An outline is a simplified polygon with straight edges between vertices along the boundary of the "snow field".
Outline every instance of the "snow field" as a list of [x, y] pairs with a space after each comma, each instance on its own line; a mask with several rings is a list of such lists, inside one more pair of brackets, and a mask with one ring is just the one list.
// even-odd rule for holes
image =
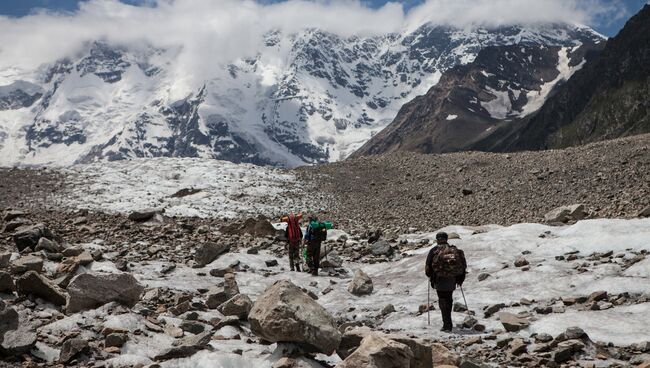
[[[227, 217], [231, 218], [249, 215], [256, 216], [260, 214], [274, 215], [298, 205], [298, 199], [293, 193], [302, 192], [301, 185], [294, 175], [279, 169], [207, 159], [181, 158], [152, 158], [73, 166], [62, 170], [67, 176], [71, 187], [59, 200], [65, 205], [73, 208], [86, 208], [92, 210], [126, 213], [147, 208], [164, 208], [167, 216]], [[171, 195], [184, 188], [201, 189], [198, 193], [179, 198], [172, 198]]]

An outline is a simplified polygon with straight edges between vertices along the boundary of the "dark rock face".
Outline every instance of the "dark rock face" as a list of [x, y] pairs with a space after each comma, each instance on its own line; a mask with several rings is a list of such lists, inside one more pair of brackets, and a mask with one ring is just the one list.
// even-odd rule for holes
[[578, 72], [547, 101], [537, 114], [522, 122], [507, 124], [492, 135], [474, 145], [475, 148], [496, 151], [560, 148], [631, 135], [650, 132], [650, 105], [647, 97], [650, 93], [650, 6], [646, 5], [637, 15], [630, 19], [617, 36], [607, 41], [605, 48], [599, 57], [588, 63]]
[[548, 93], [546, 83], [560, 79], [560, 69], [575, 67], [585, 59], [587, 52], [601, 47], [590, 42], [574, 49], [561, 47], [526, 44], [488, 47], [480, 51], [476, 59], [470, 64], [455, 67], [444, 73], [438, 84], [429, 90], [425, 96], [420, 96], [404, 105], [392, 123], [360, 148], [353, 156], [371, 155], [397, 151], [409, 151], [423, 153], [439, 153], [465, 150], [475, 141], [507, 121], [517, 120], [539, 107], [536, 100], [540, 94]]

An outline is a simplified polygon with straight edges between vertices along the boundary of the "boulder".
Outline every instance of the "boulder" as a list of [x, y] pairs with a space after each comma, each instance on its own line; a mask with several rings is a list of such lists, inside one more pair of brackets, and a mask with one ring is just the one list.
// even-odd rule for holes
[[432, 353], [432, 348], [428, 343], [420, 339], [411, 338], [402, 335], [390, 334], [390, 335], [385, 336], [391, 340], [408, 346], [413, 354], [413, 356], [410, 361], [409, 368], [430, 368], [433, 366]]
[[43, 299], [56, 305], [66, 305], [66, 295], [64, 291], [52, 283], [48, 279], [34, 271], [29, 271], [16, 279], [16, 288], [19, 294], [26, 295], [34, 295]]
[[11, 221], [5, 223], [1, 232], [8, 233], [12, 232], [20, 227], [32, 224], [29, 220], [23, 218], [18, 218]]
[[195, 260], [197, 267], [203, 267], [217, 259], [221, 255], [229, 251], [231, 246], [221, 243], [207, 242], [198, 247], [195, 254]]
[[516, 332], [526, 328], [531, 324], [527, 319], [523, 318], [511, 313], [504, 312], [499, 313], [499, 318], [506, 331], [511, 332]]
[[329, 355], [337, 348], [341, 340], [341, 335], [331, 314], [298, 287], [288, 280], [280, 280], [271, 285], [255, 302], [248, 316], [252, 332], [266, 340], [273, 342], [293, 342], [308, 351], [319, 352]]
[[529, 265], [529, 262], [522, 256], [521, 256], [517, 258], [514, 263], [515, 267], [523, 267]]
[[72, 313], [87, 309], [95, 308], [109, 302], [118, 302], [128, 306], [132, 306], [139, 301], [141, 295], [144, 289], [132, 275], [127, 273], [108, 273], [91, 272], [78, 275], [73, 278], [67, 288], [69, 295], [68, 301], [66, 305], [66, 312]]
[[226, 295], [230, 298], [240, 293], [239, 290], [235, 275], [234, 273], [228, 273], [224, 275], [224, 288]]
[[51, 253], [60, 253], [62, 250], [62, 248], [56, 241], [43, 237], [41, 238], [40, 238], [35, 248], [36, 251], [44, 250]]
[[437, 367], [446, 365], [453, 366], [459, 366], [461, 359], [459, 355], [453, 352], [448, 349], [443, 345], [439, 343], [435, 343], [431, 345], [432, 361], [432, 366]]
[[223, 303], [221, 306], [221, 313], [225, 316], [236, 316], [243, 320], [247, 320], [248, 316], [253, 304], [251, 300], [247, 295], [243, 294], [237, 294], [237, 295]]
[[30, 271], [42, 272], [43, 266], [43, 259], [40, 255], [36, 254], [28, 254], [17, 259], [12, 263], [11, 268], [11, 272], [14, 274], [21, 274]]
[[349, 356], [342, 362], [336, 365], [336, 368], [356, 368], [360, 367], [371, 368], [409, 368], [411, 360], [414, 356], [410, 348], [406, 345], [392, 340], [378, 333], [372, 333], [363, 339], [360, 346]]
[[372, 331], [369, 327], [365, 326], [359, 326], [361, 327], [349, 328], [347, 329], [342, 336], [341, 341], [336, 351], [337, 355], [342, 359], [346, 358], [354, 352], [360, 345], [362, 340], [369, 335]]
[[650, 217], [650, 206], [648, 206], [642, 210], [638, 213], [638, 217]]
[[4, 341], [3, 339], [6, 333], [13, 330], [17, 329], [19, 325], [19, 316], [15, 309], [7, 306], [0, 298], [0, 344]]
[[2, 271], [0, 271], [0, 293], [11, 293], [14, 291], [15, 287], [14, 282], [11, 276], [8, 272]]
[[342, 259], [336, 251], [330, 251], [324, 259], [321, 259], [320, 263], [320, 267], [323, 268], [338, 268], [342, 266], [343, 261]]
[[379, 240], [373, 243], [370, 246], [372, 254], [377, 256], [381, 255], [385, 255], [388, 256], [392, 254], [393, 250], [389, 243], [385, 240]]
[[4, 334], [4, 338], [0, 346], [0, 356], [3, 355], [8, 356], [21, 355], [27, 353], [35, 346], [37, 338], [36, 333], [32, 331], [26, 326], [20, 326], [16, 329], [8, 331]]
[[208, 291], [206, 297], [206, 306], [210, 309], [217, 309], [220, 305], [224, 303], [232, 297], [228, 295], [223, 287], [211, 287]]
[[136, 211], [131, 212], [128, 216], [128, 219], [132, 221], [141, 222], [147, 221], [151, 219], [158, 214], [164, 213], [164, 209], [146, 209], [142, 210]]
[[8, 222], [20, 217], [23, 217], [27, 215], [27, 213], [19, 210], [10, 210], [5, 213], [3, 220], [4, 222]]
[[2, 253], [1, 251], [0, 253], [0, 269], [3, 269], [8, 267], [10, 263], [11, 257], [11, 253], [7, 252]]
[[587, 217], [589, 213], [586, 209], [585, 205], [581, 204], [574, 204], [574, 205], [558, 207], [550, 211], [544, 215], [544, 220], [548, 223], [565, 223], [571, 221], [576, 221], [581, 220]]
[[79, 354], [86, 352], [90, 349], [87, 341], [83, 339], [79, 338], [72, 338], [65, 341], [62, 345], [59, 358], [59, 362], [64, 364], [68, 362], [74, 358]]
[[43, 237], [50, 239], [53, 239], [53, 235], [46, 225], [40, 223], [33, 225], [29, 226], [25, 226], [19, 227], [13, 235], [13, 239], [19, 251], [23, 251], [24, 249], [29, 248], [34, 249], [40, 239]]
[[348, 291], [353, 294], [358, 296], [363, 295], [371, 294], [373, 290], [373, 284], [371, 278], [364, 272], [360, 269], [358, 269], [355, 274], [354, 278], [348, 285]]
[[153, 360], [160, 361], [171, 359], [181, 358], [190, 356], [206, 347], [212, 338], [212, 332], [207, 331], [196, 335], [188, 336], [180, 340], [176, 345], [164, 350], [155, 356], [154, 356]]

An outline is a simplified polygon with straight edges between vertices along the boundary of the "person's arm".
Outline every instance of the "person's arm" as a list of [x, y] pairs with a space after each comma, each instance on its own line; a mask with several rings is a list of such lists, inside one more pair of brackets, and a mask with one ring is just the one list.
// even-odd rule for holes
[[465, 256], [463, 250], [458, 250], [460, 251], [462, 266], [463, 264], [463, 273], [460, 275], [456, 277], [456, 282], [460, 287], [463, 284], [466, 277], [467, 271], [467, 265]]
[[433, 255], [434, 257], [436, 247], [434, 246], [429, 252], [426, 260], [425, 269], [425, 273], [427, 277], [431, 278], [433, 274], [433, 270], [431, 268], [431, 264], [433, 260]]

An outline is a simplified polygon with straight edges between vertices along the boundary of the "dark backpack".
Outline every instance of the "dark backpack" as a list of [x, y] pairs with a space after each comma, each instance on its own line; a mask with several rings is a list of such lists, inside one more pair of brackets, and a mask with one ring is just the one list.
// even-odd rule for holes
[[310, 224], [310, 228], [312, 239], [322, 241], [326, 240], [327, 236], [327, 226], [324, 222], [316, 221], [311, 221]]
[[452, 245], [444, 245], [436, 252], [432, 260], [431, 268], [437, 274], [435, 275], [446, 278], [452, 278], [464, 274], [465, 270], [465, 266], [463, 260], [464, 256], [461, 250]]

